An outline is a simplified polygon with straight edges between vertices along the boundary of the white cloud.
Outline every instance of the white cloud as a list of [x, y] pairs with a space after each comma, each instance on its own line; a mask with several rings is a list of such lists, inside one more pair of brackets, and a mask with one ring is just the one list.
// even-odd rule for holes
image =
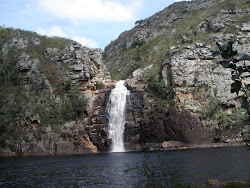
[[36, 31], [38, 34], [50, 36], [50, 37], [54, 36], [67, 37], [67, 34], [60, 28], [62, 27], [57, 26], [53, 26], [49, 28], [48, 29], [38, 28], [38, 30]]
[[76, 36], [75, 35], [72, 39], [78, 42], [84, 46], [86, 46], [92, 48], [97, 48], [98, 46], [98, 44], [94, 41], [90, 39], [85, 37]]
[[39, 34], [49, 36], [51, 37], [56, 36], [62, 37], [69, 38], [78, 42], [84, 46], [86, 46], [92, 48], [97, 48], [98, 46], [97, 42], [94, 41], [86, 37], [76, 35], [76, 32], [72, 30], [68, 30], [71, 31], [68, 33], [64, 32], [61, 27], [57, 26], [53, 26], [47, 29], [39, 28], [36, 32]]
[[138, 10], [142, 5], [143, 0], [134, 0], [134, 2], [126, 5], [121, 4], [114, 0], [39, 0], [39, 4], [42, 9], [59, 18], [64, 19], [71, 19], [74, 23], [78, 23], [81, 21], [90, 20], [90, 21], [94, 20], [107, 21], [130, 21], [134, 19], [135, 15]]

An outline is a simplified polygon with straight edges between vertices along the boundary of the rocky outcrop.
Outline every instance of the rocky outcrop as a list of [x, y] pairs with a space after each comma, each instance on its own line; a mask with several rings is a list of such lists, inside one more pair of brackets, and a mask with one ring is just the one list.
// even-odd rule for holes
[[144, 124], [144, 109], [143, 94], [142, 92], [138, 92], [135, 88], [131, 87], [130, 80], [128, 80], [125, 84], [128, 89], [130, 92], [129, 98], [127, 100], [126, 109], [126, 113], [125, 117], [126, 121], [124, 133], [124, 138], [125, 148], [128, 150], [141, 150], [142, 148], [142, 144], [141, 135], [143, 134], [142, 129], [142, 128]]
[[54, 132], [50, 126], [42, 128], [31, 127], [29, 131], [25, 136], [25, 139], [21, 139], [15, 140], [11, 139], [6, 141], [6, 144], [2, 154], [6, 154], [11, 155], [9, 154], [36, 155], [43, 155], [66, 154], [78, 154], [93, 153], [97, 153], [98, 151], [97, 147], [91, 142], [89, 137], [85, 130], [83, 125], [73, 121], [62, 125], [62, 130], [60, 134]]
[[132, 97], [133, 108], [129, 108], [132, 104], [128, 105], [128, 115], [129, 119], [125, 129], [126, 131], [125, 136], [129, 135], [133, 139], [126, 139], [128, 147], [129, 148], [140, 150], [157, 150], [183, 148], [198, 146], [210, 147], [218, 143], [230, 143], [230, 144], [243, 142], [243, 132], [240, 132], [229, 129], [225, 129], [218, 126], [218, 122], [214, 121], [203, 121], [199, 114], [190, 112], [190, 110], [186, 109], [170, 108], [170, 110], [164, 109], [157, 104], [158, 103], [147, 96], [147, 92], [142, 92], [143, 85], [133, 79], [127, 81], [127, 86], [135, 97]]
[[164, 141], [162, 144], [163, 149], [166, 150], [174, 148], [184, 147], [184, 144], [182, 142], [174, 141]]
[[113, 139], [108, 136], [108, 113], [106, 109], [107, 104], [110, 93], [113, 88], [114, 88], [115, 84], [111, 83], [107, 85], [105, 89], [99, 90], [95, 93], [96, 96], [93, 105], [91, 113], [89, 126], [87, 128], [89, 136], [93, 143], [97, 147], [99, 151], [106, 151], [110, 149], [112, 140]]
[[[213, 60], [212, 51], [211, 46], [207, 46], [202, 43], [196, 43], [198, 44], [186, 46], [186, 49], [177, 53], [172, 54], [171, 61], [170, 60], [172, 76], [171, 77], [175, 93], [175, 99], [178, 104], [184, 104], [186, 108], [190, 110], [197, 111], [201, 109], [203, 104], [214, 98], [218, 99], [223, 105], [228, 106], [237, 106], [238, 104], [234, 99], [237, 97], [236, 94], [230, 93], [231, 83], [232, 83], [230, 70], [225, 69]], [[165, 69], [168, 69], [168, 65], [165, 65], [162, 73], [166, 83], [171, 84], [166, 81], [170, 79], [165, 73]]]
[[[246, 24], [248, 15], [250, 10], [247, 6], [247, 1], [242, 2], [238, 2], [232, 5], [224, 0], [213, 0], [209, 1], [204, 1], [178, 2], [173, 4], [152, 16], [144, 20], [139, 20], [133, 29], [123, 32], [117, 39], [113, 41], [105, 48], [104, 55], [104, 62], [114, 78], [117, 79], [127, 79], [127, 75], [131, 75], [133, 71], [139, 68], [143, 68], [159, 61], [164, 61], [167, 57], [167, 49], [174, 45], [178, 45], [178, 48], [183, 48], [182, 44], [196, 42], [208, 42], [214, 47], [215, 42], [218, 42], [218, 39], [214, 40], [208, 36], [213, 34], [218, 36], [225, 41], [224, 36], [230, 35], [232, 40], [238, 31], [247, 31], [249, 27], [245, 26], [241, 27], [241, 24]], [[206, 54], [206, 50], [200, 53]], [[121, 71], [118, 76], [117, 71]], [[211, 59], [211, 56], [205, 58]]]
[[48, 38], [44, 36], [40, 36], [34, 33], [6, 28], [0, 28], [1, 32], [6, 34], [1, 38], [0, 53], [0, 72], [1, 88], [0, 93], [1, 97], [0, 114], [0, 153], [9, 154], [72, 154], [97, 153], [101, 148], [94, 137], [94, 128], [90, 131], [91, 124], [90, 120], [95, 99], [102, 96], [102, 91], [110, 81], [110, 76], [102, 62], [102, 53], [101, 49], [92, 49], [82, 46], [76, 42], [60, 38]]

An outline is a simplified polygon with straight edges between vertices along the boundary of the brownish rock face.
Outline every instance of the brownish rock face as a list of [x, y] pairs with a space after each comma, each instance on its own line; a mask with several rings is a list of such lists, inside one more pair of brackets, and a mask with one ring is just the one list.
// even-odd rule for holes
[[114, 84], [110, 84], [107, 88], [100, 90], [99, 91], [94, 101], [93, 106], [92, 113], [90, 117], [90, 125], [88, 128], [88, 132], [90, 139], [93, 143], [98, 149], [100, 151], [108, 150], [110, 148], [111, 144], [111, 139], [108, 135], [108, 114], [106, 110], [106, 108], [109, 96], [111, 91], [114, 87]]

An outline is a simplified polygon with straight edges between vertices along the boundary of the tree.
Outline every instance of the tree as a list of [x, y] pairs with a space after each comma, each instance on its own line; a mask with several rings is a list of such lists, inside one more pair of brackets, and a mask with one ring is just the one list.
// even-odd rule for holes
[[141, 24], [144, 20], [137, 20], [135, 23], [136, 26]]
[[237, 53], [238, 52], [233, 50], [233, 46], [234, 42], [230, 40], [227, 44], [221, 45], [220, 44], [216, 42], [217, 47], [219, 48], [219, 52], [215, 52], [216, 55], [221, 55], [223, 59], [220, 63], [224, 68], [232, 69], [231, 73], [233, 82], [231, 85], [231, 93], [236, 93], [239, 97], [241, 99], [241, 103], [242, 103], [241, 107], [247, 110], [248, 115], [250, 115], [250, 108], [249, 104], [250, 98], [250, 92], [249, 90], [250, 86], [249, 82], [250, 74], [250, 56], [246, 54], [239, 58], [236, 58]]

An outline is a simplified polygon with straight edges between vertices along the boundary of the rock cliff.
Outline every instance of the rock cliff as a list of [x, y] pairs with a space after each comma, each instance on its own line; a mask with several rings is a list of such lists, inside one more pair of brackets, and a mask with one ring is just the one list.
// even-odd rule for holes
[[102, 51], [99, 49], [92, 49], [82, 46], [76, 42], [61, 38], [49, 38], [44, 36], [40, 36], [35, 33], [7, 28], [0, 28], [1, 39], [0, 37], [0, 57], [0, 77], [1, 81], [0, 92], [1, 97], [0, 108], [0, 137], [1, 153], [10, 154], [70, 154], [93, 153], [98, 152], [98, 145], [95, 145], [94, 130], [90, 131], [88, 126], [95, 104], [95, 98], [98, 98], [98, 89], [105, 89], [110, 80], [110, 76], [102, 62]]
[[[132, 78], [128, 82], [128, 87], [132, 87], [136, 92], [143, 93], [141, 109], [143, 113], [142, 117], [143, 121], [139, 121], [139, 129], [137, 123], [130, 123], [130, 130], [134, 130], [134, 136], [140, 130], [137, 141], [144, 149], [162, 148], [161, 143], [170, 140], [177, 140], [192, 145], [218, 142], [235, 143], [249, 139], [250, 126], [249, 119], [245, 111], [240, 108], [240, 102], [235, 93], [230, 93], [232, 79], [230, 70], [222, 67], [219, 63], [219, 58], [214, 56], [214, 51], [218, 50], [215, 44], [217, 42], [224, 44], [231, 40], [235, 41], [233, 47], [238, 51], [238, 55], [249, 54], [250, 46], [249, 36], [250, 16], [249, 1], [231, 1], [198, 0], [196, 1], [175, 3], [149, 18], [138, 21], [136, 26], [132, 30], [122, 33], [117, 40], [113, 41], [104, 49], [104, 61], [113, 78], [117, 79]], [[249, 78], [246, 82], [250, 82]]]

